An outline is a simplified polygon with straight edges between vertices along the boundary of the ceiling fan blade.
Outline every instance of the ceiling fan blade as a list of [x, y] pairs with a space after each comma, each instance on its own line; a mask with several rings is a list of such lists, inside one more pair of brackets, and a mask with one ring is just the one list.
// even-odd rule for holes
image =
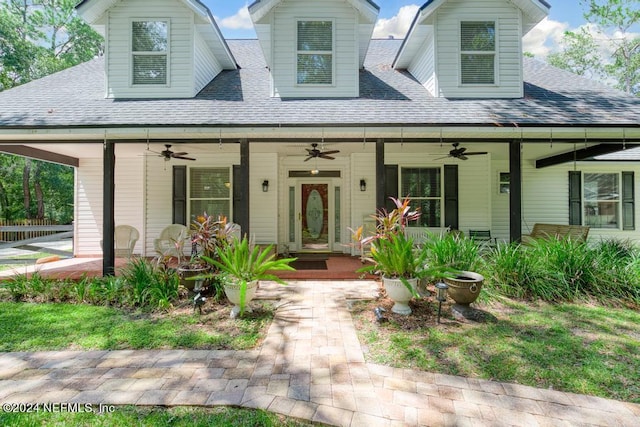
[[332, 151], [327, 151], [320, 153], [322, 154], [326, 154], [330, 155], [332, 154], [336, 154], [340, 152], [340, 150], [330, 150]]
[[196, 159], [194, 158], [182, 156], [176, 155], [174, 155], [170, 157], [172, 157], [176, 159], [188, 160], [195, 161]]
[[188, 155], [188, 153], [186, 152], [175, 152], [171, 155], [174, 157], [177, 156], [181, 156]]
[[448, 158], [453, 157], [452, 155], [446, 155], [448, 156], [438, 157], [440, 158], [436, 158], [433, 160], [440, 160]]
[[334, 157], [323, 154], [320, 154], [319, 157], [325, 159], [332, 160], [336, 159]]
[[468, 152], [464, 154], [467, 156], [472, 155], [484, 155], [489, 153], [485, 152]]
[[461, 160], [468, 160], [468, 156], [467, 158], [466, 155], [463, 154], [463, 155], [458, 156], [457, 158]]
[[304, 161], [305, 162], [313, 158], [315, 156], [311, 155], [307, 157]]

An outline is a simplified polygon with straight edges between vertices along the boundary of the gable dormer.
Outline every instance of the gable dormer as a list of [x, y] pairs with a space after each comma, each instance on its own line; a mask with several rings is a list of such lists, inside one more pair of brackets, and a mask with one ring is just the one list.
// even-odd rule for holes
[[272, 96], [288, 98], [359, 97], [359, 72], [362, 68], [379, 10], [378, 6], [368, 0], [258, 0], [248, 7], [262, 49], [270, 71], [272, 90]]
[[209, 10], [197, 0], [84, 0], [77, 7], [77, 13], [104, 35], [106, 42], [105, 56], [106, 98], [186, 98], [193, 97], [224, 69], [236, 69], [236, 63]]
[[465, 0], [430, 0], [419, 9], [393, 65], [397, 69], [407, 69], [433, 96], [449, 98], [519, 98], [523, 96], [522, 37], [548, 14], [550, 6], [542, 0], [488, 0], [481, 2]]

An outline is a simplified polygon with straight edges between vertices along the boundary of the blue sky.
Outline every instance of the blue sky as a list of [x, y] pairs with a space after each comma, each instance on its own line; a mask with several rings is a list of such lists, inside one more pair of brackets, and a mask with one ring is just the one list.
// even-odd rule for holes
[[[556, 50], [564, 31], [577, 28], [585, 23], [583, 16], [580, 0], [547, 0], [552, 6], [548, 19], [539, 24], [528, 36], [525, 40], [525, 50], [532, 52], [537, 56], [544, 56], [551, 51]], [[212, 12], [225, 37], [230, 39], [237, 38], [256, 38], [245, 6], [251, 3], [244, 0], [201, 0]], [[425, 1], [405, 0], [373, 0], [380, 6], [379, 21], [374, 36], [383, 37], [390, 34], [402, 39], [418, 7]]]

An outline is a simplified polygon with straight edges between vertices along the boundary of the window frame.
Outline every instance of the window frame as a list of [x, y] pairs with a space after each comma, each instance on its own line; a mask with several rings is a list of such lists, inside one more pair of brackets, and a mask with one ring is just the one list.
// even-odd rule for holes
[[[293, 63], [294, 71], [294, 85], [298, 87], [331, 87], [335, 86], [336, 62], [336, 26], [335, 19], [331, 18], [303, 18], [302, 17], [294, 19], [295, 45], [295, 55]], [[299, 32], [298, 30], [300, 22], [331, 22], [331, 51], [315, 50], [311, 51], [301, 50], [298, 49]], [[303, 83], [299, 82], [298, 75], [299, 71], [298, 66], [298, 60], [301, 55], [331, 55], [331, 82], [327, 83]]]
[[[129, 74], [130, 84], [131, 87], [169, 87], [171, 79], [170, 71], [171, 55], [171, 22], [169, 18], [131, 18], [129, 25], [129, 52], [130, 70]], [[166, 24], [166, 49], [162, 51], [134, 51], [133, 41], [134, 23], [136, 22], [161, 22]], [[146, 56], [150, 57], [157, 56], [163, 56], [166, 58], [165, 81], [164, 83], [136, 83], [134, 74], [135, 72], [135, 56]]]
[[[602, 230], [622, 230], [623, 226], [622, 207], [623, 203], [622, 196], [622, 184], [622, 172], [611, 172], [583, 171], [581, 175], [581, 201], [582, 225], [595, 229]], [[587, 189], [586, 182], [587, 175], [613, 175], [617, 177], [617, 199], [587, 199], [585, 194]], [[616, 207], [615, 209], [616, 227], [603, 227], [595, 225], [591, 225], [587, 223], [587, 218], [586, 205], [588, 202], [597, 204], [604, 203], [610, 203], [615, 202]]]
[[[467, 19], [460, 19], [458, 22], [458, 58], [459, 64], [458, 68], [459, 76], [459, 85], [465, 87], [493, 87], [499, 85], [499, 54], [499, 36], [498, 19], [479, 19], [471, 17]], [[463, 50], [462, 41], [462, 26], [466, 23], [493, 23], [494, 33], [494, 45], [492, 51], [483, 51]], [[476, 82], [467, 83], [463, 82], [464, 75], [463, 70], [463, 55], [470, 55], [493, 56], [493, 82], [489, 83], [474, 83]]]
[[[509, 195], [510, 191], [510, 182], [511, 174], [508, 172], [498, 172], [498, 194], [507, 195]], [[502, 190], [504, 189], [505, 191]]]
[[[417, 165], [399, 165], [398, 187], [398, 194], [402, 194], [402, 198], [407, 197], [412, 201], [412, 206], [416, 206], [421, 205], [420, 201], [425, 200], [439, 200], [439, 224], [431, 225], [425, 225], [414, 222], [407, 224], [408, 227], [436, 228], [443, 227], [445, 219], [445, 206], [444, 167], [436, 165], [431, 166]], [[403, 181], [405, 174], [405, 169], [412, 169], [439, 170], [439, 197], [419, 197], [409, 194], [403, 194]]]
[[[221, 214], [225, 214], [229, 220], [233, 217], [233, 172], [232, 168], [224, 166], [194, 166], [187, 168], [187, 190], [186, 194], [187, 216], [189, 224], [194, 221], [197, 215], [203, 214], [203, 212], [193, 212], [192, 202], [197, 201], [227, 201], [229, 207], [227, 213], [217, 212], [207, 212], [208, 215], [215, 215], [216, 217]], [[227, 182], [223, 183], [228, 189], [228, 197], [192, 197], [192, 171], [197, 169], [204, 170], [222, 170], [227, 171], [229, 181], [227, 187]]]

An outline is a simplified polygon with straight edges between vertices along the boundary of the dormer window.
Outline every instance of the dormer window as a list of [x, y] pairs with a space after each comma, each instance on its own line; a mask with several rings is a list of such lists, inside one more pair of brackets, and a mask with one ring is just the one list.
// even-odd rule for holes
[[169, 46], [169, 25], [168, 20], [158, 21], [132, 21], [132, 42], [131, 46], [132, 54], [132, 85], [167, 85]]
[[302, 85], [329, 85], [333, 84], [333, 62], [334, 52], [333, 21], [327, 20], [298, 20], [297, 25], [297, 84]]
[[496, 30], [494, 21], [462, 21], [460, 26], [461, 76], [461, 84], [496, 84]]

